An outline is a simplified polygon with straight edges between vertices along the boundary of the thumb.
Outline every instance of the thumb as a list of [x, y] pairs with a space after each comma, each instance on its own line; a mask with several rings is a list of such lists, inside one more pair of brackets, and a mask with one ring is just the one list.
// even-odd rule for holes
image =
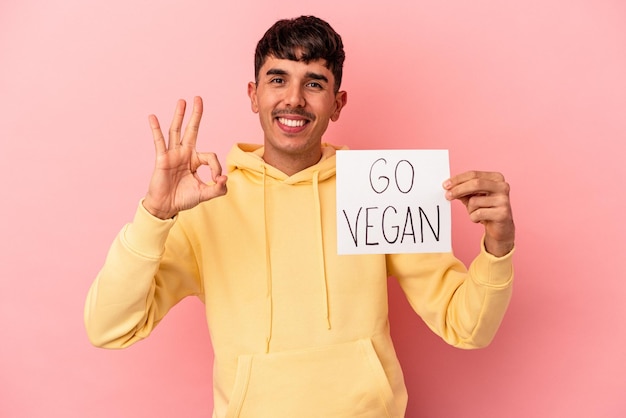
[[227, 177], [223, 175], [220, 175], [214, 178], [214, 183], [205, 183], [201, 182], [199, 194], [199, 198], [200, 202], [209, 200], [218, 197], [225, 195], [227, 192]]

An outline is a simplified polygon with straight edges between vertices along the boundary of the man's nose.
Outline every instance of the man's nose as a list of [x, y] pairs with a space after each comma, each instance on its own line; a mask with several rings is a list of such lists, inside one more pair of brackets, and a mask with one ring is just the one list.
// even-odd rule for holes
[[293, 84], [294, 85], [289, 86], [286, 91], [284, 101], [287, 106], [296, 107], [304, 107], [306, 103], [303, 92], [301, 86]]

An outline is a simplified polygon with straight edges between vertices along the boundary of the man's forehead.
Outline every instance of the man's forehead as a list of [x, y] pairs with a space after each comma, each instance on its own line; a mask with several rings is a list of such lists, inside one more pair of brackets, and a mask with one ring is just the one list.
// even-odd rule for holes
[[267, 74], [267, 72], [273, 69], [279, 69], [287, 73], [296, 72], [294, 71], [313, 72], [333, 75], [327, 67], [327, 61], [323, 59], [312, 60], [307, 62], [303, 61], [297, 61], [288, 59], [278, 58], [270, 55], [266, 59], [260, 71], [261, 75]]

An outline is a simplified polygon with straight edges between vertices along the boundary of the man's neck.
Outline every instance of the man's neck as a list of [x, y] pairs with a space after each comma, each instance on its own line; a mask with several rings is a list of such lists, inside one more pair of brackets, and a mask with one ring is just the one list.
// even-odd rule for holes
[[291, 155], [287, 156], [283, 155], [279, 156], [266, 152], [263, 156], [264, 161], [269, 165], [274, 167], [289, 176], [291, 176], [316, 164], [321, 160], [322, 153], [320, 148], [317, 153], [310, 153], [299, 155]]

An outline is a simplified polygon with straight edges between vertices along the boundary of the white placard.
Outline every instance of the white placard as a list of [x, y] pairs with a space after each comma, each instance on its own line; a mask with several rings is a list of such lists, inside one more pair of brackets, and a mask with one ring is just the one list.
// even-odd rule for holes
[[340, 150], [336, 152], [337, 170], [337, 245], [339, 254], [378, 254], [451, 252], [451, 217], [450, 202], [446, 200], [442, 184], [450, 175], [448, 150]]

